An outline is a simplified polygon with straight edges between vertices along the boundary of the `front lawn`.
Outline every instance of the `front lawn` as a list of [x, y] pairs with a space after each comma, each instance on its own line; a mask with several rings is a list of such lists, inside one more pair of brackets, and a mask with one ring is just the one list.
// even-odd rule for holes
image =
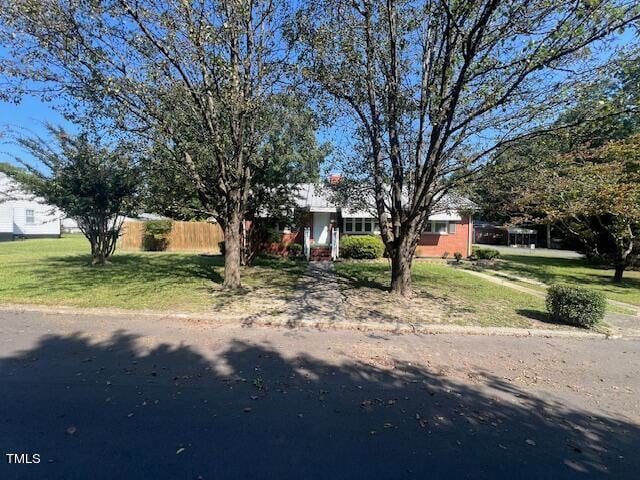
[[640, 305], [640, 271], [626, 271], [622, 282], [618, 284], [612, 283], [613, 269], [601, 268], [591, 265], [585, 259], [570, 259], [524, 255], [509, 255], [501, 256], [492, 267], [488, 267], [487, 271], [494, 271], [517, 276], [535, 279], [548, 285], [555, 283], [560, 283], [586, 287], [602, 292], [610, 299], [635, 305]]
[[352, 319], [364, 321], [369, 318], [381, 321], [408, 321], [412, 323], [433, 323], [488, 326], [552, 328], [556, 325], [548, 323], [543, 300], [531, 295], [500, 286], [443, 264], [415, 261], [413, 271], [414, 299], [406, 300], [392, 297], [387, 293], [390, 277], [388, 261], [372, 262], [341, 262], [336, 264], [336, 271], [341, 280], [341, 285], [346, 298], [347, 313]]
[[[89, 243], [80, 235], [70, 235], [60, 239], [39, 239], [0, 243], [0, 303], [62, 305], [80, 307], [109, 307], [131, 309], [172, 310], [195, 312], [236, 307], [246, 313], [255, 307], [259, 310], [261, 301], [281, 299], [291, 292], [298, 278], [304, 271], [304, 265], [298, 262], [276, 259], [259, 259], [254, 267], [242, 269], [244, 291], [232, 294], [221, 290], [224, 259], [220, 256], [203, 256], [197, 254], [117, 251], [111, 260], [112, 264], [102, 267], [90, 267]], [[246, 302], [246, 294], [260, 297], [258, 301]]]

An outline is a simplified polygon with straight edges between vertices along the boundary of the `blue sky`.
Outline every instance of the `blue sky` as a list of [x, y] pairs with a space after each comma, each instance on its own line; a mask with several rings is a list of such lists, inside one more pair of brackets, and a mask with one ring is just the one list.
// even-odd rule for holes
[[[0, 162], [17, 163], [12, 159], [15, 155], [32, 164], [34, 160], [24, 155], [26, 154], [6, 139], [7, 135], [1, 135], [10, 129], [20, 131], [30, 132], [36, 134], [46, 134], [45, 123], [60, 125], [73, 129], [55, 109], [55, 105], [42, 100], [37, 96], [24, 96], [18, 105], [0, 101]], [[338, 123], [332, 127], [324, 129], [317, 134], [320, 142], [329, 141], [334, 144], [334, 156], [341, 157], [351, 149], [352, 143], [349, 133], [352, 126], [350, 120], [342, 119], [343, 124]], [[609, 43], [609, 51], [637, 41], [633, 29], [629, 29]], [[328, 162], [323, 169], [323, 173], [328, 173], [336, 163]], [[6, 50], [0, 46], [0, 59], [6, 54]]]

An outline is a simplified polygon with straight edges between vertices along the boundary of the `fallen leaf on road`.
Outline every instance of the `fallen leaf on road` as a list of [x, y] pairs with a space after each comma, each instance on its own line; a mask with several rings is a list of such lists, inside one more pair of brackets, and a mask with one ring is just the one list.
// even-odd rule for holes
[[75, 426], [70, 426], [66, 429], [66, 433], [69, 435], [73, 435], [75, 434], [77, 430]]
[[527, 438], [526, 442], [528, 445], [535, 446], [536, 444], [536, 442], [532, 440], [528, 439]]
[[185, 448], [181, 448], [183, 447], [179, 448], [176, 452], [176, 456], [177, 455], [185, 451]]

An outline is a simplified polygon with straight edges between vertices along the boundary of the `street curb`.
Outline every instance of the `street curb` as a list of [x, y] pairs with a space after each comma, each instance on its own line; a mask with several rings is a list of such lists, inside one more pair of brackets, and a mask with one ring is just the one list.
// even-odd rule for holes
[[210, 321], [223, 322], [224, 325], [235, 324], [246, 327], [253, 326], [293, 328], [312, 328], [320, 330], [341, 330], [380, 331], [401, 334], [425, 334], [436, 335], [441, 334], [497, 336], [550, 338], [591, 338], [610, 339], [623, 337], [595, 332], [563, 330], [468, 326], [450, 325], [421, 325], [406, 323], [354, 322], [347, 321], [334, 323], [314, 320], [297, 320], [293, 322], [286, 318], [254, 318], [237, 320], [237, 315], [229, 316], [180, 312], [163, 312], [144, 310], [140, 311], [119, 309], [89, 308], [80, 308], [56, 306], [0, 304], [0, 312], [17, 313], [34, 313], [89, 316], [127, 317], [183, 320], [183, 321], [206, 322]]

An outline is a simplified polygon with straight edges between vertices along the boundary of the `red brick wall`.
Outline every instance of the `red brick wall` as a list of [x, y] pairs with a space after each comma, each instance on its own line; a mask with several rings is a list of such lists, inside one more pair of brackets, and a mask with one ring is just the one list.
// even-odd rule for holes
[[[416, 256], [432, 257], [441, 257], [445, 252], [449, 252], [449, 257], [453, 257], [454, 253], [458, 252], [462, 253], [465, 257], [471, 255], [471, 248], [469, 230], [471, 225], [469, 216], [463, 216], [462, 220], [456, 223], [456, 233], [443, 235], [426, 233], [422, 234], [416, 252]], [[304, 227], [299, 230], [283, 235], [282, 243], [286, 245], [293, 243], [303, 243], [304, 233], [303, 235]], [[265, 250], [271, 253], [278, 254], [283, 254], [285, 250], [281, 244], [265, 245]], [[313, 230], [313, 223], [310, 216], [303, 219], [301, 223], [304, 226], [309, 226]], [[337, 220], [332, 214], [331, 221], [336, 222]], [[311, 231], [311, 237], [313, 240], [313, 231]]]
[[453, 257], [454, 253], [458, 252], [462, 253], [464, 257], [471, 255], [470, 234], [470, 216], [463, 216], [461, 221], [456, 223], [456, 232], [453, 234], [442, 234], [422, 233], [416, 253], [417, 256], [441, 257], [445, 252], [449, 252], [449, 257]]

